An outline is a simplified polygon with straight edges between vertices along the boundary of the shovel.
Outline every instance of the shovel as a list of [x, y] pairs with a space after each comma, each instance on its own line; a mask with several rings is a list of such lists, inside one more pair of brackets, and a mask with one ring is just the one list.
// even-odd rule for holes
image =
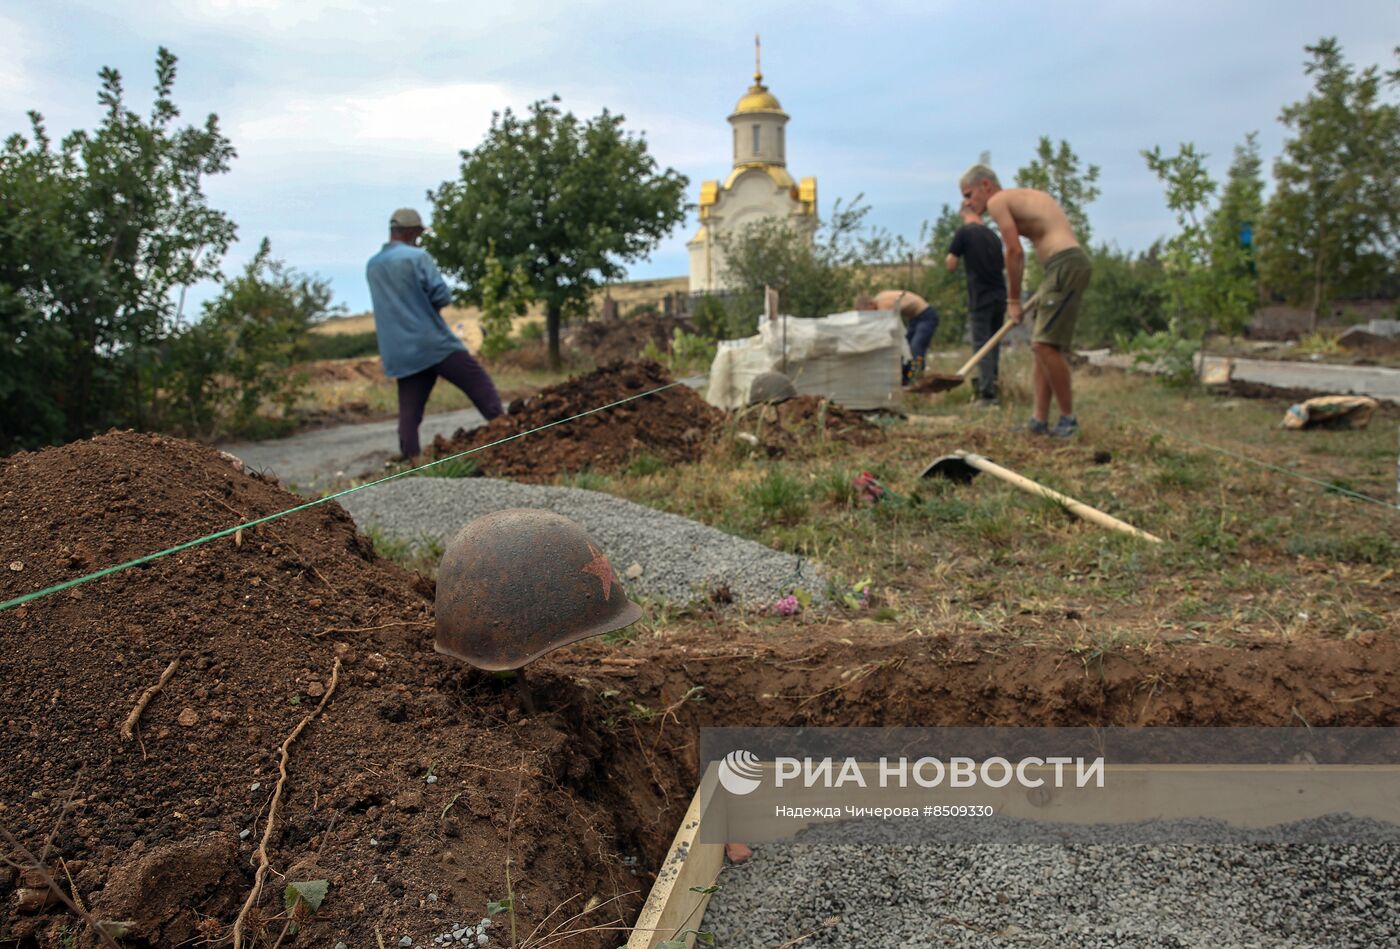
[[[1003, 337], [1017, 325], [1006, 319], [1001, 327], [954, 375], [938, 374], [927, 374], [911, 389], [921, 393], [935, 393], [947, 391], [958, 387], [964, 382], [966, 377], [981, 361], [985, 357], [999, 345]], [[1031, 308], [1039, 298], [1039, 290], [1023, 306], [1023, 313]]]
[[985, 472], [1031, 494], [1041, 496], [1060, 504], [1076, 516], [1105, 527], [1136, 536], [1154, 543], [1162, 543], [1161, 539], [1083, 503], [1053, 490], [971, 452], [959, 451], [934, 460], [921, 474], [922, 478], [941, 477], [963, 484], [969, 483], [980, 472]]

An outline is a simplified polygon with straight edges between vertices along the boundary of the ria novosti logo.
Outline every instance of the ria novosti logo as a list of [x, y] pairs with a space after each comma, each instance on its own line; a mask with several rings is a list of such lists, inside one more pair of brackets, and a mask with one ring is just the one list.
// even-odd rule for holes
[[731, 752], [722, 759], [718, 767], [718, 778], [722, 786], [730, 793], [736, 795], [746, 795], [757, 789], [761, 782], [762, 769], [758, 757], [747, 750], [737, 750]]

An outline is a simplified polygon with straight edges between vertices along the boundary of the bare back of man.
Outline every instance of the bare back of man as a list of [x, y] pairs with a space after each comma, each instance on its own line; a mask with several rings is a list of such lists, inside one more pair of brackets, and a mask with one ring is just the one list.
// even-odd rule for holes
[[991, 196], [987, 203], [987, 211], [998, 221], [1007, 214], [1014, 221], [1017, 232], [1030, 240], [1039, 260], [1043, 263], [1056, 253], [1079, 245], [1068, 218], [1056, 200], [1047, 193], [1027, 188], [1003, 189]]

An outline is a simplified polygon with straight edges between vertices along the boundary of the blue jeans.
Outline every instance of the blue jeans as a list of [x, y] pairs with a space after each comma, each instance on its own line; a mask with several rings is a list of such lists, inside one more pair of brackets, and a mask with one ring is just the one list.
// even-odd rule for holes
[[909, 321], [906, 331], [906, 338], [913, 359], [903, 365], [903, 380], [906, 384], [913, 376], [923, 372], [926, 354], [932, 338], [938, 327], [940, 317], [931, 305]]

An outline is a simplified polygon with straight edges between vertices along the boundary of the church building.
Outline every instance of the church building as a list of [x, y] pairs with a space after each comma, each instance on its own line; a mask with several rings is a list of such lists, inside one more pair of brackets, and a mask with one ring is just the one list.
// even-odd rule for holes
[[739, 100], [728, 120], [732, 128], [733, 168], [725, 181], [707, 180], [701, 184], [699, 203], [699, 229], [687, 245], [689, 252], [689, 286], [691, 294], [724, 290], [724, 242], [752, 223], [769, 218], [780, 218], [811, 238], [817, 226], [816, 178], [807, 177], [796, 183], [786, 167], [785, 129], [789, 116], [763, 82], [756, 39], [756, 67], [753, 84]]

